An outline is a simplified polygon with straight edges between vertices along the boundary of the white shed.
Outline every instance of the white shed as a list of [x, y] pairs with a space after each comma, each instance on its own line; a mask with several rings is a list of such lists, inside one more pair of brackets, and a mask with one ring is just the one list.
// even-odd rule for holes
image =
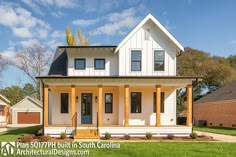
[[39, 100], [32, 98], [28, 96], [10, 108], [12, 117], [12, 124], [42, 124], [42, 104]]

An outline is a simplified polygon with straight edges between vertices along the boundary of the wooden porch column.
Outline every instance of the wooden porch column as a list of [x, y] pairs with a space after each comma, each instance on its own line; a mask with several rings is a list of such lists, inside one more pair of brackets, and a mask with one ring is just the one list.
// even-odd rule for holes
[[3, 109], [3, 116], [6, 116], [7, 118], [8, 112], [8, 106], [6, 104]]
[[156, 85], [156, 126], [159, 127], [160, 127], [161, 121], [161, 85]]
[[124, 120], [125, 118], [124, 126], [127, 127], [129, 126], [129, 113], [130, 99], [130, 92], [129, 85], [125, 85], [124, 89], [125, 87], [124, 96], [125, 94], [124, 99]]
[[187, 98], [187, 126], [192, 126], [192, 85], [190, 84], [188, 85], [187, 86], [186, 90]]
[[103, 89], [102, 85], [99, 85], [98, 88], [98, 127], [102, 127], [102, 113], [103, 99]]
[[73, 128], [74, 126], [75, 128], [75, 117], [76, 119], [75, 114], [75, 85], [71, 85], [71, 116], [72, 124], [71, 122]]
[[48, 85], [44, 85], [44, 127], [48, 127], [48, 112], [49, 114], [48, 109], [49, 108], [48, 101]]

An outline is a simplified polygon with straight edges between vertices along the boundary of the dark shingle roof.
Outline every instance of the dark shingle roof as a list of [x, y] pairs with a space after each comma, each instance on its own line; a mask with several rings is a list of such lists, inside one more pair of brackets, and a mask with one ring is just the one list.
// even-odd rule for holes
[[222, 87], [215, 91], [201, 98], [195, 102], [193, 103], [196, 104], [212, 102], [228, 100], [231, 100], [236, 99], [236, 80], [233, 81], [227, 85], [223, 87]]

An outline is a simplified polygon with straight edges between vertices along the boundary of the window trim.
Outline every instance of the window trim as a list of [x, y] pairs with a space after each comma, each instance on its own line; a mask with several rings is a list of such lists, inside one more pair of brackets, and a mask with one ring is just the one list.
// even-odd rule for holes
[[[106, 62], [105, 63], [105, 58], [94, 58], [94, 69], [97, 70], [105, 70], [105, 66]], [[96, 60], [103, 60], [104, 62], [104, 68], [96, 68]]]
[[[105, 102], [104, 100], [105, 104], [105, 113], [108, 114], [113, 114], [113, 93], [105, 93]], [[111, 95], [111, 103], [107, 103], [106, 100], [106, 95]], [[106, 107], [107, 105], [111, 105], [111, 112], [107, 112]]]
[[[131, 92], [130, 95], [130, 113], [133, 114], [138, 114], [142, 113], [142, 92]], [[132, 109], [132, 93], [140, 93], [140, 111], [138, 112], [133, 112]]]
[[[141, 72], [142, 70], [142, 50], [138, 49], [132, 49], [130, 52], [130, 71], [133, 72]], [[136, 60], [132, 61], [132, 51], [140, 51], [140, 61]], [[140, 62], [140, 70], [132, 70], [132, 62]]]
[[[86, 59], [84, 58], [75, 58], [74, 61], [74, 69], [77, 70], [85, 70], [86, 68]], [[79, 60], [84, 60], [84, 68], [76, 68], [76, 61]]]
[[[161, 109], [160, 113], [165, 113], [165, 92], [161, 92]], [[156, 92], [153, 92], [153, 113], [156, 113], [156, 100], [158, 99], [155, 99], [156, 95]]]
[[[60, 113], [63, 114], [68, 114], [69, 112], [69, 93], [63, 92], [65, 93], [60, 93]], [[63, 111], [62, 113], [62, 94], [67, 94], [68, 98], [67, 103], [67, 112], [65, 112]]]
[[[165, 71], [165, 50], [161, 49], [154, 49], [153, 52], [153, 68], [154, 72], [163, 71], [161, 72]], [[162, 52], [163, 52], [163, 61], [161, 60], [155, 60], [155, 51]], [[155, 62], [163, 62], [163, 70], [155, 70]]]

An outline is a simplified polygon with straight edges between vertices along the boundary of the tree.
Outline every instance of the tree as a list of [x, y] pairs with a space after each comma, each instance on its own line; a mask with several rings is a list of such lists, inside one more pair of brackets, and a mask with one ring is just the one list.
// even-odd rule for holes
[[14, 65], [21, 70], [27, 75], [29, 76], [34, 83], [35, 87], [38, 87], [38, 83], [35, 77], [38, 76], [42, 76], [40, 75], [45, 74], [48, 69], [51, 58], [51, 54], [49, 54], [43, 46], [39, 43], [35, 43], [31, 45], [33, 46], [28, 47], [17, 53], [16, 58], [16, 62], [12, 64]]
[[22, 91], [24, 96], [31, 96], [36, 93], [36, 91], [33, 85], [29, 83], [26, 83], [22, 89]]
[[230, 55], [227, 59], [229, 62], [230, 66], [234, 68], [236, 71], [236, 55]]
[[3, 91], [3, 95], [7, 97], [6, 98], [10, 101], [10, 105], [12, 106], [14, 105], [24, 98], [24, 96], [22, 90], [19, 86], [13, 86], [9, 87], [6, 87]]
[[[78, 46], [76, 35], [75, 35], [70, 32], [70, 29], [67, 25], [66, 30], [66, 37], [67, 45], [70, 46]], [[85, 39], [83, 34], [82, 33], [80, 29], [77, 30], [80, 42], [80, 46], [88, 46], [90, 42], [90, 41], [89, 39]]]
[[78, 29], [78, 34], [80, 41], [80, 45], [83, 46], [88, 46], [90, 44], [90, 40], [89, 39], [85, 39], [83, 34], [82, 33], [80, 29]]

